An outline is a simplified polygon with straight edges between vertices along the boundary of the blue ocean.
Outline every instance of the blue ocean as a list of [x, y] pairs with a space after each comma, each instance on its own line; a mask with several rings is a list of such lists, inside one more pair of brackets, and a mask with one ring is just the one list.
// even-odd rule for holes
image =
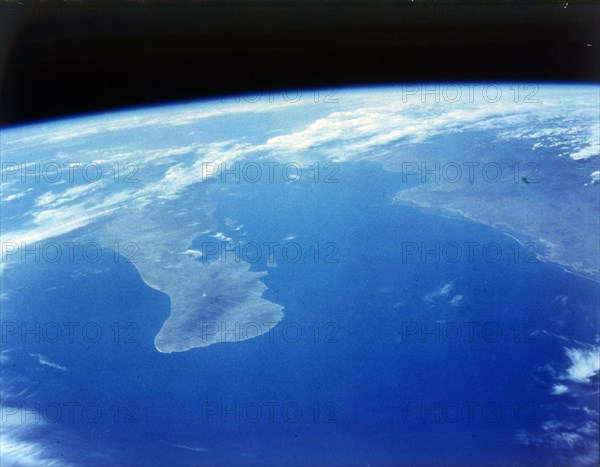
[[[265, 298], [284, 306], [284, 319], [265, 334], [260, 323], [211, 323], [206, 332], [219, 333], [226, 342], [181, 353], [157, 353], [153, 341], [169, 313], [169, 297], [145, 285], [133, 264], [106, 248], [98, 262], [62, 260], [17, 266], [11, 278], [20, 288], [3, 306], [3, 348], [14, 349], [3, 376], [11, 385], [12, 402], [25, 410], [26, 422], [37, 424], [51, 447], [83, 465], [211, 465], [234, 466], [337, 465], [341, 466], [464, 465], [554, 465], [554, 453], [523, 439], [544, 430], [544, 424], [560, 418], [577, 427], [587, 416], [569, 409], [575, 396], [550, 394], [549, 363], [569, 366], [561, 340], [594, 341], [600, 295], [596, 283], [531, 256], [532, 247], [496, 229], [455, 216], [449, 217], [393, 202], [396, 194], [417, 184], [370, 162], [339, 162], [327, 182], [308, 173], [294, 182], [224, 183], [218, 179], [196, 184], [197, 190], [209, 190], [217, 208], [214, 215], [221, 237], [207, 232], [193, 242], [204, 254], [198, 261], [222, 261], [224, 256], [250, 262], [252, 271], [267, 271]], [[592, 386], [577, 393], [578, 403], [598, 409], [597, 395]], [[40, 355], [66, 368], [31, 364]], [[18, 377], [38, 383], [20, 389]]]

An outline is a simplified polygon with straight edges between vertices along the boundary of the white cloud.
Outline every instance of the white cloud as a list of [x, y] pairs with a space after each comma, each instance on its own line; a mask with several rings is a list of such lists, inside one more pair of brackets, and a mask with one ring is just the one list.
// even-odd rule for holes
[[20, 467], [42, 466], [53, 467], [57, 467], [62, 466], [66, 467], [70, 465], [50, 454], [48, 449], [42, 443], [21, 439], [13, 433], [3, 427], [0, 430], [2, 441], [0, 445], [0, 456], [3, 466]]
[[183, 449], [196, 452], [208, 452], [208, 449], [201, 447], [197, 447], [181, 444], [172, 444], [172, 446]]
[[[66, 467], [73, 465], [63, 460], [42, 442], [31, 440], [37, 437], [43, 439], [40, 431], [47, 423], [40, 414], [35, 411], [31, 406], [23, 407], [17, 403], [13, 406], [3, 407], [0, 425], [0, 466], [23, 467], [40, 466], [57, 467], [62, 466]], [[12, 400], [20, 397], [27, 392], [26, 388], [18, 392], [13, 381], [6, 381], [5, 377], [0, 377], [0, 395], [3, 399]], [[7, 351], [3, 351], [0, 355], [3, 364], [8, 361]], [[19, 381], [21, 387], [23, 382]]]
[[195, 258], [201, 258], [203, 255], [202, 251], [194, 249], [186, 249], [188, 250], [184, 251], [184, 254], [188, 254], [194, 257]]
[[[443, 297], [447, 297], [450, 292], [454, 289], [454, 282], [451, 281], [439, 287], [433, 291], [423, 296], [423, 301], [431, 301], [438, 298]], [[458, 298], [458, 303], [460, 300]]]
[[[297, 105], [286, 101], [274, 102], [263, 101], [254, 103], [235, 103], [214, 101], [174, 105], [155, 108], [151, 112], [146, 109], [134, 109], [80, 118], [76, 120], [71, 119], [39, 125], [37, 132], [29, 132], [24, 136], [13, 138], [6, 137], [5, 147], [10, 150], [12, 145], [20, 148], [57, 143], [63, 145], [67, 142], [75, 141], [99, 134], [105, 135], [113, 132], [131, 130], [153, 126], [179, 126], [193, 124], [206, 119], [222, 116], [273, 112]], [[5, 135], [11, 135], [14, 130], [4, 130]]]
[[76, 200], [83, 196], [87, 196], [103, 187], [105, 185], [100, 181], [74, 186], [56, 194], [51, 192], [47, 192], [37, 198], [35, 204], [41, 207], [57, 207], [69, 202]]
[[[99, 196], [90, 198], [76, 204], [69, 204], [56, 208], [34, 211], [29, 214], [32, 218], [29, 224], [22, 229], [3, 232], [3, 247], [11, 244], [30, 246], [42, 241], [68, 233], [86, 226], [113, 213], [134, 199], [133, 190], [125, 190], [114, 193], [110, 193], [103, 198]], [[10, 259], [6, 255], [7, 251], [4, 247], [2, 251], [2, 261]], [[70, 201], [79, 201], [74, 197], [69, 195]]]
[[585, 184], [585, 186], [592, 185], [597, 183], [600, 182], [600, 171], [595, 171], [591, 173], [590, 178], [591, 176], [591, 180], [590, 182]]
[[555, 384], [552, 388], [551, 394], [556, 395], [561, 395], [566, 393], [569, 391], [568, 387], [562, 384]]
[[590, 350], [570, 348], [565, 348], [565, 352], [571, 362], [571, 366], [567, 370], [565, 378], [578, 383], [589, 383], [592, 377], [594, 377], [600, 370], [600, 347], [597, 347]]
[[[523, 106], [511, 101], [490, 105], [462, 103], [455, 105], [432, 104], [424, 105], [417, 100], [406, 102], [394, 87], [381, 92], [352, 91], [344, 94], [337, 111], [326, 113], [298, 124], [292, 132], [265, 139], [264, 143], [253, 144], [229, 140], [207, 143], [196, 143], [168, 148], [131, 149], [127, 146], [94, 149], [85, 153], [81, 150], [61, 152], [58, 156], [66, 161], [77, 157], [104, 163], [119, 161], [134, 162], [138, 168], [153, 164], [160, 167], [166, 159], [170, 164], [164, 174], [154, 172], [149, 180], [141, 170], [139, 176], [144, 185], [106, 194], [106, 186], [100, 182], [72, 187], [62, 192], [47, 192], [37, 198], [37, 206], [46, 209], [30, 212], [32, 221], [23, 232], [7, 232], [8, 237], [44, 239], [62, 234], [87, 225], [121, 207], [123, 203], [139, 202], [145, 204], [161, 199], [175, 198], [190, 185], [219, 175], [207, 173], [206, 164], [230, 164], [235, 160], [254, 155], [282, 160], [293, 156], [299, 163], [314, 159], [314, 148], [319, 147], [319, 158], [341, 160], [368, 158], [377, 159], [386, 155], [374, 153], [374, 149], [398, 141], [424, 141], [433, 136], [472, 129], [496, 129], [501, 132], [509, 124], [523, 129], [507, 132], [507, 137], [579, 138], [578, 143], [583, 151], [591, 137], [583, 138], [571, 128], [544, 127], [530, 130], [532, 116], [540, 120], [562, 114], [563, 106], [573, 107], [572, 101], [559, 99], [561, 95], [548, 91], [544, 104]], [[285, 102], [271, 102], [237, 103], [216, 101], [164, 107], [158, 113], [140, 110], [90, 117], [78, 123], [69, 120], [41, 126], [34, 136], [18, 137], [27, 134], [6, 132], [4, 147], [36, 142], [42, 144], [75, 140], [95, 134], [153, 126], [179, 126], [218, 116], [273, 112], [289, 109], [292, 104]], [[578, 118], [592, 118], [584, 111]]]
[[[8, 355], [9, 350], [3, 350], [1, 351], [0, 352], [0, 364], [2, 365], [6, 364], [9, 360], [9, 353]], [[0, 389], [0, 395], [2, 394]]]
[[31, 191], [31, 189], [29, 189], [27, 190], [9, 195], [4, 198], [3, 201], [7, 201], [6, 202], [21, 198], [25, 196], [26, 196], [27, 192]]
[[230, 237], [228, 237], [221, 232], [218, 232], [213, 235], [210, 237], [223, 241], [228, 242], [232, 240]]
[[515, 440], [522, 445], [539, 447], [553, 452], [558, 464], [562, 465], [585, 466], [598, 464], [598, 427], [596, 422], [590, 421], [581, 424], [550, 419], [542, 423], [537, 431], [518, 430], [515, 435]]
[[52, 362], [46, 357], [40, 354], [30, 354], [30, 356], [37, 358], [38, 362], [42, 365], [46, 366], [63, 371], [68, 371], [68, 367], [60, 365], [56, 363]]
[[456, 295], [452, 297], [452, 298], [449, 302], [450, 305], [455, 307], [459, 306], [462, 301], [463, 297], [463, 295]]
[[570, 153], [570, 157], [575, 160], [581, 160], [586, 159], [600, 155], [600, 122], [596, 121], [591, 127], [587, 135], [587, 139], [583, 141], [583, 144], [581, 148], [575, 152]]

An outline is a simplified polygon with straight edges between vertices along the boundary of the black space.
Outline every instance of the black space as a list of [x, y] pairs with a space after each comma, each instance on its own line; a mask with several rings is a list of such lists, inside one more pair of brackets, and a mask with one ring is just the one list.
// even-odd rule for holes
[[496, 2], [479, 4], [474, 2], [367, 1], [303, 0], [179, 2], [175, 3], [114, 1], [94, 2], [7, 1], [0, 8], [0, 125], [7, 125], [109, 109], [268, 89], [401, 82], [508, 80], [521, 81], [600, 81], [600, 4], [564, 2]]

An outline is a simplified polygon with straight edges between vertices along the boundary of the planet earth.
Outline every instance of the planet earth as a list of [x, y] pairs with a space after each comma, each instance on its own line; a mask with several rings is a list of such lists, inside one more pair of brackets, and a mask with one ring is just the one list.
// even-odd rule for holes
[[505, 83], [437, 83], [275, 91], [121, 110], [5, 128], [0, 133], [1, 177], [1, 465], [6, 466], [201, 466], [598, 465], [600, 258], [600, 88], [597, 84]]

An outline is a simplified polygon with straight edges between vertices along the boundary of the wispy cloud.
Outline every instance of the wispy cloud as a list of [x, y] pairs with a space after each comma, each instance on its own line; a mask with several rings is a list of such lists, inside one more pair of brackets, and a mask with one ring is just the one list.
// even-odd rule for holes
[[[455, 286], [455, 282], [451, 281], [440, 286], [434, 290], [424, 295], [422, 299], [427, 302], [431, 302], [437, 299], [444, 298], [448, 298]], [[449, 303], [453, 306], [458, 306], [458, 305], [462, 299], [462, 295], [456, 295], [449, 300]]]
[[514, 437], [517, 443], [528, 446], [534, 446], [544, 449], [548, 449], [553, 452], [559, 464], [570, 465], [581, 467], [598, 465], [598, 426], [595, 421], [589, 420], [582, 424], [561, 421], [556, 419], [548, 419], [540, 424], [539, 430], [518, 430]]
[[0, 444], [0, 456], [3, 466], [18, 467], [46, 466], [51, 467], [68, 467], [73, 465], [57, 458], [57, 456], [50, 453], [48, 448], [39, 442], [23, 440], [12, 429], [10, 430], [2, 426], [0, 430], [2, 441]]
[[68, 371], [68, 367], [60, 365], [56, 363], [52, 362], [46, 357], [40, 354], [38, 354], [30, 353], [30, 356], [37, 358], [38, 363], [42, 365], [46, 366], [63, 371]]
[[198, 447], [181, 444], [172, 444], [172, 446], [183, 449], [195, 452], [208, 452], [208, 449], [202, 447]]
[[11, 201], [21, 198], [25, 197], [30, 190], [31, 192], [31, 189], [27, 189], [27, 190], [11, 194], [3, 198], [2, 201], [8, 202]]
[[[377, 154], [378, 149], [397, 142], [423, 142], [437, 135], [469, 130], [494, 129], [504, 138], [528, 138], [545, 141], [550, 144], [557, 138], [572, 148], [574, 154], [591, 154], [590, 144], [595, 134], [577, 132], [564, 126], [556, 116], [573, 104], [572, 100], [561, 100], [561, 93], [548, 91], [540, 104], [502, 102], [492, 106], [484, 102], [450, 105], [422, 104], [418, 98], [403, 101], [400, 91], [391, 88], [375, 92], [355, 91], [344, 93], [335, 111], [325, 106], [314, 112], [298, 113], [298, 119], [281, 134], [251, 144], [244, 140], [198, 141], [170, 147], [144, 149], [128, 145], [108, 147], [62, 150], [55, 156], [60, 159], [111, 164], [118, 161], [133, 162], [138, 167], [153, 165], [152, 176], [140, 173], [140, 184], [117, 190], [114, 184], [95, 183], [72, 187], [60, 192], [57, 184], [49, 191], [37, 197], [37, 208], [24, 215], [29, 221], [21, 232], [6, 232], [5, 239], [43, 240], [83, 227], [134, 202], [147, 203], [180, 196], [187, 187], [205, 179], [205, 163], [223, 164], [249, 157], [284, 159], [292, 157], [298, 162], [314, 160], [314, 149], [319, 147], [319, 158], [334, 160], [360, 160], [364, 158], [385, 161], [385, 152]], [[293, 105], [287, 102], [223, 103], [217, 100], [206, 103], [195, 103], [160, 108], [160, 112], [148, 112], [143, 109], [90, 117], [79, 121], [66, 120], [40, 126], [36, 132], [20, 130], [3, 132], [3, 148], [14, 149], [24, 144], [63, 144], [67, 141], [83, 142], [92, 135], [154, 127], [178, 127], [217, 117], [285, 112]], [[590, 128], [597, 126], [597, 117], [586, 110], [594, 104], [581, 99], [576, 103], [583, 113], [574, 117], [584, 119], [590, 123]], [[535, 116], [539, 124], [532, 129], [530, 123]], [[9, 195], [12, 199], [21, 196], [20, 192]]]
[[[3, 414], [0, 423], [0, 465], [14, 467], [48, 466], [49, 467], [69, 467], [73, 464], [66, 461], [48, 445], [35, 439], [43, 439], [40, 431], [47, 424], [39, 413], [36, 417], [35, 410], [31, 407], [24, 408], [17, 403], [13, 406], [3, 407]], [[22, 378], [18, 377], [8, 380], [4, 374], [0, 378], [0, 395], [3, 400], [27, 400], [29, 393], [27, 386], [19, 391], [19, 386], [23, 386]], [[3, 351], [0, 355], [0, 361], [4, 365], [10, 360], [9, 351]]]

